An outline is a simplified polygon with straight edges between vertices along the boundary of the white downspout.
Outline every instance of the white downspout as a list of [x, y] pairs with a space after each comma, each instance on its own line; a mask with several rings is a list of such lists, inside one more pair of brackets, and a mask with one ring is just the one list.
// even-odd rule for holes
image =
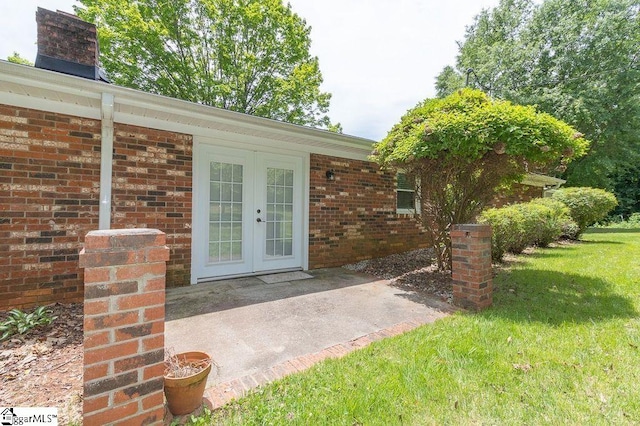
[[112, 178], [113, 152], [114, 128], [114, 94], [102, 93], [101, 110], [101, 143], [100, 186], [99, 221], [99, 229], [102, 230], [110, 229], [111, 219], [111, 200]]

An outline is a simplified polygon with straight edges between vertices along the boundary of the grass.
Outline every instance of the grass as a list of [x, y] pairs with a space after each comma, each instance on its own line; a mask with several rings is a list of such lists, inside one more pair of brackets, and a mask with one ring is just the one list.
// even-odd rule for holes
[[495, 277], [494, 307], [478, 314], [460, 313], [394, 338], [386, 339], [338, 360], [328, 360], [301, 374], [297, 374], [271, 384], [213, 414], [212, 424], [329, 424], [333, 425], [454, 424], [640, 424], [640, 273], [640, 232], [634, 233], [589, 233], [580, 244], [538, 250], [532, 255], [521, 257]]

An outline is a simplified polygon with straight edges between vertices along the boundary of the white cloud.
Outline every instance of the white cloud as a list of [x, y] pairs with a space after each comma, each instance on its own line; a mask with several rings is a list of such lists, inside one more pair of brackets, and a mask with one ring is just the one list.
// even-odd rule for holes
[[457, 51], [456, 40], [463, 40], [465, 28], [482, 9], [497, 5], [498, 0], [455, 0], [447, 1], [403, 0], [396, 1], [382, 0], [289, 0], [294, 11], [305, 18], [312, 27], [312, 53], [319, 57], [325, 82], [323, 88], [333, 94], [330, 117], [342, 123], [345, 133], [376, 139], [382, 138], [408, 109], [427, 97], [434, 96], [435, 78], [445, 65], [454, 64]]

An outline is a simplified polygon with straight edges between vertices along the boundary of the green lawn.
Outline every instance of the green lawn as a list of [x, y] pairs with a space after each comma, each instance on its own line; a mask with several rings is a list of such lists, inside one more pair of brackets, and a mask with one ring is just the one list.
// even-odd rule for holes
[[630, 233], [589, 233], [580, 244], [536, 250], [535, 254], [521, 257], [495, 278], [494, 307], [479, 314], [458, 314], [400, 336], [375, 343], [342, 359], [326, 361], [305, 372], [274, 383], [214, 414], [213, 423], [244, 424], [336, 424], [342, 425], [439, 424], [640, 424], [640, 232]]

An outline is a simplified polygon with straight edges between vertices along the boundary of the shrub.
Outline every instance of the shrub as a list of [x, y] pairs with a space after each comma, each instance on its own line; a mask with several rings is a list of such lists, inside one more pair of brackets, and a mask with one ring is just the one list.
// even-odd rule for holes
[[484, 211], [478, 218], [478, 222], [490, 224], [492, 228], [492, 259], [500, 262], [506, 252], [517, 254], [522, 252], [526, 247], [534, 245], [545, 246], [565, 235], [572, 236], [577, 232], [577, 226], [569, 216], [569, 208], [559, 201], [547, 199], [536, 199], [530, 202], [512, 205], [500, 208], [491, 208]]
[[576, 237], [583, 233], [586, 228], [605, 218], [610, 211], [617, 206], [617, 201], [614, 194], [601, 189], [586, 187], [572, 187], [570, 188], [562, 188], [555, 191], [552, 196], [553, 199], [563, 202], [570, 210], [571, 217], [576, 223], [578, 227], [578, 232]]
[[560, 227], [553, 214], [552, 209], [542, 204], [536, 203], [523, 203], [512, 206], [520, 211], [524, 219], [524, 230], [523, 243], [527, 246], [533, 245], [546, 246], [560, 237], [561, 231]]
[[[551, 209], [551, 217], [548, 219], [553, 222], [555, 227], [559, 227], [560, 231], [560, 235], [556, 236], [549, 240], [547, 244], [558, 239], [559, 237], [563, 238], [574, 239], [578, 233], [578, 226], [571, 217], [570, 210], [565, 204], [557, 200], [549, 198], [537, 198], [530, 201], [529, 203], [542, 205]], [[544, 246], [546, 244], [540, 244]]]
[[492, 259], [497, 262], [501, 261], [506, 252], [519, 253], [527, 247], [524, 241], [525, 232], [524, 227], [525, 220], [520, 210], [512, 206], [507, 206], [500, 208], [490, 208], [483, 211], [477, 220], [480, 223], [490, 224], [492, 228]]

